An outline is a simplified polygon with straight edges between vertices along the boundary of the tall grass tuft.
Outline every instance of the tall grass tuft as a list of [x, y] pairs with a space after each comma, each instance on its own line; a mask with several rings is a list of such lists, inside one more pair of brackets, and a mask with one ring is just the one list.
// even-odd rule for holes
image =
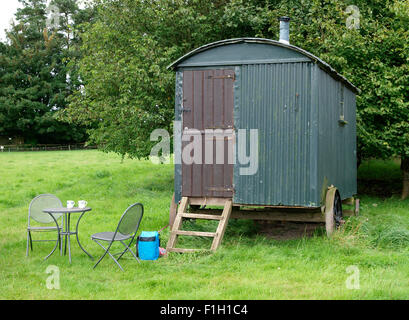
[[386, 248], [393, 249], [398, 249], [406, 247], [409, 247], [409, 231], [408, 229], [396, 224], [394, 225], [388, 225], [380, 224], [369, 228], [369, 238], [370, 244], [374, 247]]
[[384, 248], [398, 250], [409, 246], [409, 230], [397, 222], [371, 220], [361, 217], [350, 217], [340, 230], [334, 235], [334, 239], [346, 246], [358, 246], [370, 248]]

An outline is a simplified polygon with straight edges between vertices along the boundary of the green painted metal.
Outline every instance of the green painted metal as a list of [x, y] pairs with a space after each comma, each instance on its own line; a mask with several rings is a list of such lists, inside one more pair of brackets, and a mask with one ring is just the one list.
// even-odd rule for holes
[[222, 46], [214, 47], [212, 50], [202, 51], [186, 60], [181, 62], [177, 67], [193, 67], [197, 66], [230, 65], [243, 64], [266, 63], [294, 62], [301, 61], [311, 61], [311, 59], [296, 51], [290, 50], [287, 48], [260, 43], [255, 44], [243, 42]]
[[313, 121], [311, 121], [311, 73], [312, 63], [301, 63], [243, 65], [240, 70], [238, 97], [240, 103], [236, 104], [235, 115], [236, 129], [258, 129], [259, 153], [258, 151], [259, 162], [257, 174], [251, 175], [240, 175], [240, 165], [236, 165], [234, 169], [234, 203], [261, 205], [281, 205], [314, 207], [319, 206], [319, 196], [315, 191], [316, 177], [311, 172], [311, 166], [310, 151]]
[[[249, 38], [226, 40], [201, 47], [184, 56], [171, 65], [177, 72], [175, 118], [180, 119], [183, 94], [182, 90], [183, 80], [180, 75], [183, 70], [234, 67], [235, 71], [234, 92], [234, 119], [236, 134], [238, 129], [259, 129], [259, 162], [257, 174], [248, 176], [241, 175], [239, 162], [234, 167], [234, 203], [248, 205], [275, 205], [317, 207], [322, 205], [323, 191], [332, 184], [339, 189], [343, 199], [356, 194], [356, 110], [355, 95], [359, 90], [324, 62], [302, 49], [289, 45], [285, 45], [273, 40]], [[176, 201], [180, 201], [180, 187], [181, 179], [180, 166], [175, 166], [175, 185]]]
[[323, 190], [332, 184], [339, 189], [342, 199], [351, 197], [357, 193], [357, 169], [356, 146], [356, 103], [355, 94], [348, 89], [340, 82], [336, 81], [319, 68], [315, 67], [315, 71], [317, 75], [317, 85], [314, 92], [312, 93], [316, 100], [318, 129], [317, 149], [317, 179], [318, 187]]
[[[181, 57], [167, 67], [174, 70], [181, 67], [204, 67], [212, 65], [238, 65], [256, 63], [268, 63], [293, 62], [294, 58], [303, 61], [313, 61], [329, 74], [335, 79], [342, 82], [354, 92], [358, 94], [360, 90], [335, 70], [328, 64], [313, 54], [296, 46], [269, 39], [261, 38], [237, 38], [213, 42], [195, 49]], [[209, 52], [214, 52], [220, 47], [224, 47], [228, 49], [220, 49], [217, 55]], [[241, 46], [234, 46], [241, 43]], [[277, 49], [270, 49], [274, 47]]]

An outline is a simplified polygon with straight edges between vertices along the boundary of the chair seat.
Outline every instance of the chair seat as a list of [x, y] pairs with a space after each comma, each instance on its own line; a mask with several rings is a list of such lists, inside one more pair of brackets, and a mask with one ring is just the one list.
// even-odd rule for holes
[[[57, 227], [56, 226], [52, 226], [48, 227], [44, 226], [34, 227], [30, 226], [29, 228], [28, 226], [28, 230], [37, 231], [50, 231], [57, 230]], [[62, 229], [62, 226], [59, 226], [58, 229]]]
[[[99, 240], [110, 241], [113, 239], [115, 232], [101, 232], [99, 233], [93, 234], [91, 237], [92, 240], [96, 239]], [[126, 240], [131, 238], [133, 236], [128, 235], [124, 235], [118, 232], [115, 236], [114, 242], [115, 241], [121, 241]]]

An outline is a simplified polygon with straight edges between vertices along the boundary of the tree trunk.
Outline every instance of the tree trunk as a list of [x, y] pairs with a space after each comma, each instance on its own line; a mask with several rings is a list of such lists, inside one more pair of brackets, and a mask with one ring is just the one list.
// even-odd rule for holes
[[401, 160], [401, 169], [403, 177], [403, 185], [401, 198], [402, 200], [407, 198], [409, 195], [409, 157], [402, 157]]

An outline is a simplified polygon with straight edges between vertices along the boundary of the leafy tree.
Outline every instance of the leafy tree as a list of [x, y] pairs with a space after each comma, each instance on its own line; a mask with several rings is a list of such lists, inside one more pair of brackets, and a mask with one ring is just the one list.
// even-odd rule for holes
[[[408, 107], [409, 17], [408, 2], [401, 0], [358, 0], [354, 1], [344, 0], [249, 0], [212, 1], [194, 0], [121, 0], [97, 0], [96, 5], [99, 11], [98, 20], [83, 33], [83, 57], [78, 64], [85, 85], [71, 97], [71, 104], [64, 115], [72, 121], [97, 125], [91, 132], [91, 141], [103, 144], [105, 149], [137, 157], [148, 156], [152, 145], [149, 139], [150, 132], [157, 127], [170, 129], [173, 115], [174, 75], [165, 68], [169, 63], [196, 47], [217, 40], [229, 38], [250, 36], [277, 39], [279, 31], [277, 17], [287, 15], [292, 18], [291, 43], [309, 51], [326, 61], [360, 88], [362, 92], [357, 98], [358, 118], [358, 154], [360, 159], [371, 157], [386, 158], [393, 156], [401, 156], [404, 178], [403, 198], [409, 194], [409, 111]], [[349, 28], [346, 23], [352, 14], [347, 9], [349, 5], [356, 5], [359, 10], [359, 29]]]
[[[69, 24], [62, 21], [60, 25], [47, 25], [47, 9], [45, 0], [20, 0], [24, 7], [18, 10], [15, 16], [17, 21], [7, 33], [8, 43], [2, 44], [2, 54], [0, 58], [0, 135], [11, 136], [23, 136], [26, 142], [33, 143], [41, 142], [46, 143], [76, 142], [85, 140], [85, 130], [77, 125], [73, 126], [55, 119], [55, 113], [66, 106], [66, 98], [76, 87], [72, 85], [69, 77], [70, 71], [67, 65], [70, 51], [69, 46], [71, 40], [67, 41], [66, 37], [69, 32], [61, 32], [62, 27], [68, 28]], [[65, 1], [65, 4], [70, 4], [70, 14], [73, 15], [78, 8], [75, 1]], [[54, 5], [59, 3], [55, 0]]]
[[107, 151], [113, 151], [133, 157], [146, 157], [150, 152], [152, 144], [149, 140], [150, 133], [156, 128], [171, 130], [173, 115], [174, 93], [174, 74], [166, 69], [167, 65], [183, 53], [210, 40], [218, 39], [214, 26], [218, 18], [223, 12], [221, 2], [197, 1], [134, 1], [130, 0], [112, 1], [97, 1], [99, 19], [92, 24], [83, 35], [82, 58], [80, 62], [80, 72], [85, 86], [70, 97], [71, 105], [61, 115], [72, 121], [97, 126], [90, 130], [90, 140], [100, 145]]
[[[359, 158], [375, 157], [379, 158], [400, 157], [403, 180], [402, 198], [406, 198], [409, 194], [409, 60], [409, 3], [397, 0], [391, 1], [353, 1], [359, 9], [359, 29], [347, 29], [345, 23], [348, 16], [346, 9], [350, 2], [346, 1], [331, 1], [312, 1], [309, 8], [304, 6], [301, 15], [294, 14], [297, 27], [292, 42], [314, 53], [329, 63], [361, 89], [361, 94], [357, 98], [358, 120], [358, 154]], [[324, 4], [325, 9], [320, 9], [318, 3]], [[313, 23], [306, 23], [309, 19]]]

